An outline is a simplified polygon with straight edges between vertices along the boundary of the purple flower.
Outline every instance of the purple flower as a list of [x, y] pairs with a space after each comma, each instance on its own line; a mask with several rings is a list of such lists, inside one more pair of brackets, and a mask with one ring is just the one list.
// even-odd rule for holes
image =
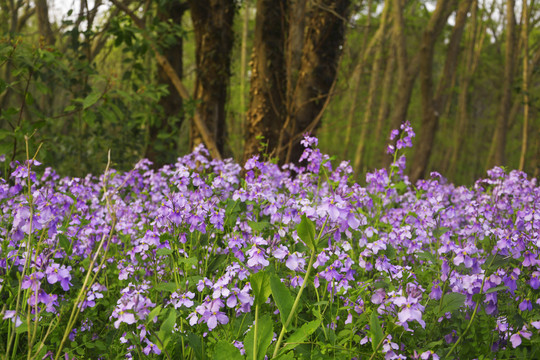
[[410, 297], [406, 298], [402, 296], [400, 296], [394, 299], [393, 298], [393, 303], [402, 308], [398, 314], [398, 318], [401, 325], [406, 325], [410, 321], [414, 320], [418, 322], [425, 329], [425, 322], [422, 318], [422, 314], [424, 307], [418, 303], [418, 299]]
[[510, 341], [512, 345], [513, 349], [519, 346], [522, 342], [522, 338], [529, 339], [531, 338], [532, 334], [531, 332], [527, 331], [527, 329], [525, 325], [524, 325], [522, 329], [510, 337]]
[[293, 271], [302, 271], [304, 268], [305, 264], [305, 260], [301, 254], [297, 252], [294, 253], [289, 255], [289, 256], [286, 262], [286, 267]]
[[269, 266], [269, 262], [266, 258], [264, 249], [260, 249], [257, 245], [253, 245], [246, 253], [249, 257], [247, 264], [249, 267], [253, 268], [259, 265], [263, 267]]
[[176, 310], [182, 306], [189, 308], [195, 303], [191, 300], [195, 297], [195, 294], [189, 291], [185, 292], [187, 293], [178, 294], [177, 292], [173, 292], [171, 295], [171, 302], [173, 305]]
[[59, 281], [64, 291], [68, 291], [70, 287], [71, 283], [70, 284], [71, 277], [70, 272], [71, 266], [66, 267], [65, 265], [60, 266], [59, 264], [53, 263], [52, 265], [48, 266], [45, 272], [47, 276], [47, 279], [50, 284], [54, 284]]
[[215, 299], [211, 301], [207, 299], [203, 304], [197, 306], [196, 311], [201, 317], [198, 321], [198, 323], [206, 323], [210, 331], [214, 329], [218, 324], [227, 324], [229, 320], [225, 313], [221, 312], [220, 310], [224, 305], [221, 299]]

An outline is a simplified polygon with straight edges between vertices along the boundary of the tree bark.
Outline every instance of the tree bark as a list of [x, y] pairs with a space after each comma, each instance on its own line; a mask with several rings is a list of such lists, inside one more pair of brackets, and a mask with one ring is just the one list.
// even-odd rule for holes
[[516, 24], [514, 8], [515, 6], [515, 0], [507, 0], [506, 5], [506, 39], [505, 62], [504, 75], [502, 85], [502, 95], [492, 141], [488, 157], [487, 169], [497, 165], [505, 165], [506, 160], [505, 156], [506, 140], [506, 136], [508, 124], [508, 118], [512, 101], [512, 86], [514, 78], [514, 63], [515, 59], [514, 54], [516, 46]]
[[[454, 76], [457, 67], [460, 50], [460, 45], [468, 14], [472, 0], [461, 0], [456, 16], [456, 20], [449, 43], [443, 73], [436, 90], [435, 95], [433, 95], [433, 65], [434, 47], [436, 39], [434, 36], [433, 29], [426, 29], [421, 47], [421, 70], [422, 122], [414, 160], [411, 171], [411, 181], [415, 182], [424, 176], [426, 171], [431, 154], [438, 125], [440, 116], [445, 107], [452, 89], [450, 85]], [[445, 6], [442, 0], [437, 3], [437, 8], [434, 12], [440, 11], [449, 15], [448, 9], [453, 5], [449, 0]]]
[[44, 41], [46, 45], [51, 45], [55, 43], [55, 37], [50, 24], [47, 0], [36, 0], [35, 3], [37, 13], [38, 27], [41, 36], [43, 36]]
[[522, 12], [523, 16], [522, 27], [523, 49], [524, 56], [523, 57], [523, 74], [522, 87], [524, 108], [523, 113], [522, 143], [519, 166], [519, 170], [523, 171], [527, 152], [529, 116], [529, 75], [528, 70], [529, 56], [528, 52], [529, 52], [528, 42], [529, 38], [528, 30], [529, 24], [529, 14], [527, 0], [522, 0]]
[[460, 149], [462, 149], [464, 140], [464, 134], [468, 126], [468, 114], [469, 88], [478, 64], [482, 47], [487, 33], [485, 25], [478, 21], [478, 1], [474, 0], [471, 13], [471, 20], [469, 28], [469, 33], [463, 73], [461, 77], [457, 108], [457, 119], [454, 128], [452, 145], [449, 154], [450, 159], [447, 173], [454, 174], [457, 170], [457, 165], [460, 153]]
[[[163, 116], [159, 117], [157, 123], [149, 125], [148, 132], [149, 138], [147, 146], [145, 150], [145, 157], [153, 162], [155, 168], [159, 168], [166, 164], [175, 160], [175, 150], [178, 139], [171, 137], [160, 140], [158, 136], [160, 132], [174, 133], [173, 121], [176, 127], [180, 127], [182, 120], [181, 116], [183, 105], [183, 100], [179, 93], [174, 89], [174, 85], [169, 77], [162, 67], [158, 67], [158, 80], [160, 84], [166, 85], [169, 92], [167, 95], [160, 97], [159, 104], [163, 109]], [[182, 37], [176, 37], [174, 44], [169, 46], [163, 50], [163, 55], [167, 59], [178, 76], [181, 79], [183, 75], [183, 41]], [[167, 1], [162, 8], [158, 8], [158, 15], [162, 21], [171, 21], [175, 24], [181, 24], [182, 18], [187, 8], [187, 3], [182, 3], [178, 1]]]
[[304, 148], [300, 143], [302, 134], [309, 130], [313, 132], [317, 129], [321, 115], [330, 96], [330, 92], [336, 80], [338, 62], [344, 40], [345, 28], [349, 13], [350, 0], [322, 0], [313, 5], [312, 12], [307, 27], [302, 59], [299, 75], [295, 91], [293, 113], [289, 115], [292, 119], [287, 132], [287, 156], [283, 159], [285, 163], [292, 162], [297, 164]]
[[244, 162], [253, 156], [260, 153], [260, 143], [264, 141], [266, 154], [274, 153], [278, 145], [279, 133], [284, 121], [285, 113], [286, 76], [284, 52], [286, 28], [285, 18], [287, 9], [287, 2], [283, 0], [278, 1], [272, 0], [257, 0], [255, 31], [252, 59], [252, 67], [249, 109], [247, 113], [247, 123], [244, 153]]
[[[197, 102], [197, 109], [202, 121], [210, 131], [219, 152], [223, 154], [225, 149], [226, 135], [226, 118], [225, 105], [227, 100], [230, 75], [231, 54], [234, 40], [233, 22], [235, 10], [235, 0], [189, 0], [188, 3], [190, 7], [195, 36], [196, 60], [196, 67], [197, 71], [195, 83], [194, 98]], [[190, 140], [193, 147], [203, 142], [199, 128], [192, 123]]]

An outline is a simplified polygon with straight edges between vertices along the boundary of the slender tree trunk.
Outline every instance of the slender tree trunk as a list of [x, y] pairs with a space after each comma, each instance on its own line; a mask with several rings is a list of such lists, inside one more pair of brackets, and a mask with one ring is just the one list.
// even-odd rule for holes
[[[353, 166], [355, 173], [358, 173], [361, 165], [364, 152], [366, 135], [372, 124], [373, 123], [372, 118], [374, 102], [375, 97], [380, 85], [380, 76], [379, 76], [381, 65], [382, 67], [381, 60], [383, 58], [384, 42], [382, 38], [378, 45], [375, 57], [372, 65], [370, 83], [367, 101], [366, 104], [363, 121], [361, 125], [360, 134], [355, 151]], [[381, 25], [383, 29], [385, 27]]]
[[272, 0], [258, 0], [257, 4], [255, 30], [252, 59], [252, 67], [249, 109], [247, 113], [247, 123], [244, 153], [244, 162], [253, 156], [260, 153], [261, 142], [265, 143], [266, 149], [261, 149], [268, 154], [276, 154], [280, 130], [283, 125], [285, 114], [285, 96], [286, 76], [284, 50], [286, 29], [285, 16], [287, 9], [287, 0], [276, 1]]
[[307, 0], [288, 0], [288, 21], [285, 28], [288, 34], [286, 41], [286, 50], [284, 55], [286, 64], [286, 101], [287, 113], [292, 111], [294, 92], [300, 69], [302, 57], [302, 50], [304, 43], [304, 35], [306, 19], [307, 4]]
[[[443, 73], [436, 90], [435, 95], [433, 95], [433, 65], [434, 47], [436, 39], [433, 35], [433, 30], [426, 29], [421, 47], [421, 68], [422, 118], [418, 143], [416, 147], [415, 159], [412, 165], [411, 174], [411, 181], [415, 182], [424, 176], [426, 171], [431, 154], [441, 112], [443, 111], [449, 98], [451, 90], [450, 85], [456, 69], [460, 52], [460, 45], [463, 32], [472, 0], [461, 0], [457, 13], [456, 22], [453, 29], [448, 47]], [[437, 4], [437, 8], [434, 12], [440, 11], [449, 15], [448, 9], [454, 5], [449, 1], [445, 6], [441, 0]]]
[[49, 19], [49, 13], [48, 9], [47, 0], [35, 0], [35, 4], [37, 13], [38, 27], [40, 34], [43, 37], [45, 44], [50, 45], [54, 44], [55, 40], [55, 37], [53, 32], [51, 26]]
[[523, 57], [523, 75], [522, 86], [524, 109], [523, 118], [522, 142], [519, 166], [519, 170], [523, 171], [525, 164], [525, 159], [527, 153], [529, 113], [529, 74], [528, 70], [529, 56], [528, 52], [529, 50], [528, 42], [529, 38], [528, 32], [529, 22], [529, 14], [527, 0], [522, 1], [523, 6], [522, 10], [523, 16], [522, 27], [523, 49], [524, 54]]
[[[390, 46], [392, 47], [389, 52], [388, 59], [386, 65], [384, 74], [384, 78], [382, 86], [382, 92], [379, 107], [376, 126], [374, 137], [374, 145], [378, 146], [382, 136], [382, 132], [390, 111], [390, 103], [395, 70], [395, 61], [396, 57], [395, 52], [395, 46]], [[377, 157], [375, 163], [379, 163], [381, 158]]]
[[307, 28], [300, 71], [295, 93], [292, 126], [288, 138], [287, 155], [285, 159], [285, 163], [292, 162], [297, 163], [304, 149], [300, 142], [302, 134], [309, 130], [313, 132], [317, 129], [322, 113], [331, 94], [330, 92], [336, 80], [338, 63], [344, 41], [345, 27], [349, 14], [350, 0], [322, 0], [314, 4]]
[[[372, 11], [372, 0], [368, 0], [367, 6], [368, 8], [367, 20], [364, 28], [362, 41], [359, 54], [359, 59], [353, 70], [351, 78], [352, 86], [353, 89], [351, 93], [351, 102], [347, 112], [347, 123], [345, 131], [345, 139], [343, 147], [343, 158], [347, 159], [352, 131], [356, 110], [359, 92], [366, 58], [365, 54], [371, 25]], [[384, 22], [389, 8], [388, 2], [385, 2], [385, 6], [381, 18]]]
[[[176, 146], [178, 139], [171, 137], [161, 140], [158, 136], [160, 132], [165, 132], [170, 133], [174, 132], [172, 121], [177, 120], [175, 126], [180, 128], [182, 120], [181, 115], [183, 104], [183, 100], [179, 93], [175, 91], [173, 83], [162, 67], [158, 67], [158, 82], [167, 86], [169, 93], [159, 99], [159, 103], [164, 111], [163, 116], [159, 118], [157, 123], [149, 125], [148, 132], [149, 138], [147, 146], [145, 150], [145, 157], [154, 163], [154, 167], [159, 168], [172, 161], [176, 158]], [[177, 37], [174, 44], [163, 50], [163, 54], [167, 59], [180, 79], [183, 77], [183, 41], [182, 37]], [[182, 18], [187, 8], [187, 3], [183, 3], [176, 1], [170, 1], [164, 4], [163, 8], [158, 9], [158, 15], [163, 22], [169, 20], [176, 24], [181, 24]]]
[[[195, 83], [194, 98], [197, 102], [197, 108], [202, 120], [206, 125], [215, 141], [218, 150], [222, 155], [225, 149], [226, 135], [226, 118], [225, 105], [227, 100], [230, 75], [231, 54], [234, 40], [233, 23], [235, 11], [235, 0], [189, 0], [188, 3], [190, 7], [195, 36], [197, 73]], [[191, 130], [191, 143], [193, 147], [203, 142], [201, 135], [197, 127], [192, 125]]]
[[511, 106], [512, 98], [512, 87], [514, 76], [514, 66], [516, 42], [516, 23], [514, 10], [515, 4], [515, 0], [506, 0], [506, 40], [505, 63], [504, 74], [502, 86], [502, 95], [492, 141], [487, 162], [487, 169], [497, 165], [504, 165], [506, 161], [505, 157], [506, 137], [508, 122], [508, 118]]
[[250, 0], [244, 0], [244, 8], [242, 32], [241, 53], [240, 76], [240, 101], [241, 119], [240, 123], [242, 135], [246, 126], [246, 110], [247, 112], [245, 91], [247, 63], [247, 47], [249, 26], [250, 10]]
[[469, 89], [474, 73], [478, 65], [481, 51], [486, 34], [486, 30], [485, 25], [478, 21], [478, 1], [474, 0], [471, 15], [470, 30], [468, 38], [467, 51], [464, 68], [460, 83], [460, 89], [458, 97], [457, 114], [457, 120], [454, 129], [452, 138], [453, 138], [450, 154], [450, 159], [448, 171], [449, 174], [454, 174], [457, 169], [457, 165], [461, 147], [463, 147], [464, 135], [468, 126], [468, 111]]

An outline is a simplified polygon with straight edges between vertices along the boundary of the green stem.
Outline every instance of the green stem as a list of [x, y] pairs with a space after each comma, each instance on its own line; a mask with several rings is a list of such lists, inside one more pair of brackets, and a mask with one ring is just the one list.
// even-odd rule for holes
[[[476, 303], [473, 313], [466, 328], [462, 334], [460, 336], [446, 355], [445, 359], [449, 358], [449, 357], [457, 346], [461, 341], [467, 333], [471, 326], [474, 320], [481, 302], [480, 298]], [[487, 277], [487, 273], [482, 280], [481, 288], [479, 294], [482, 294], [485, 281], [488, 276]], [[490, 268], [497, 254], [498, 253], [496, 253], [491, 260], [487, 268], [488, 269]]]
[[257, 360], [257, 351], [258, 351], [257, 347], [258, 319], [259, 306], [258, 303], [255, 307], [255, 314], [254, 331], [253, 350], [253, 360]]
[[294, 317], [295, 312], [300, 300], [303, 291], [307, 284], [315, 258], [315, 251], [312, 251], [305, 277], [298, 293], [293, 304], [292, 308], [286, 321], [283, 325], [273, 353], [272, 359], [276, 357], [287, 328], [291, 322]]

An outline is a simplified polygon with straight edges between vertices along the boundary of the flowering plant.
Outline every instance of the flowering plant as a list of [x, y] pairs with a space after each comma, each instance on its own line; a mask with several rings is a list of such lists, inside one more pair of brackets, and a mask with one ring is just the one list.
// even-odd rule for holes
[[306, 137], [302, 167], [282, 167], [253, 158], [245, 164], [245, 178], [240, 177], [241, 167], [230, 160], [212, 161], [202, 146], [173, 164], [154, 171], [147, 160], [140, 161], [133, 170], [123, 174], [108, 168], [101, 177], [61, 178], [49, 167], [38, 174], [39, 162], [14, 163], [11, 178], [0, 181], [0, 359], [106, 359], [129, 358], [235, 359], [294, 358], [349, 359], [527, 358], [538, 356], [540, 320], [540, 274], [538, 252], [540, 241], [540, 187], [523, 173], [495, 168], [471, 188], [453, 186], [438, 174], [412, 185], [403, 173], [405, 161], [397, 155], [400, 149], [410, 145], [414, 133], [406, 123], [394, 150], [395, 159], [389, 174], [384, 168], [367, 175], [365, 188], [350, 181], [352, 170], [346, 161], [333, 168], [328, 157], [316, 149], [316, 138]]

